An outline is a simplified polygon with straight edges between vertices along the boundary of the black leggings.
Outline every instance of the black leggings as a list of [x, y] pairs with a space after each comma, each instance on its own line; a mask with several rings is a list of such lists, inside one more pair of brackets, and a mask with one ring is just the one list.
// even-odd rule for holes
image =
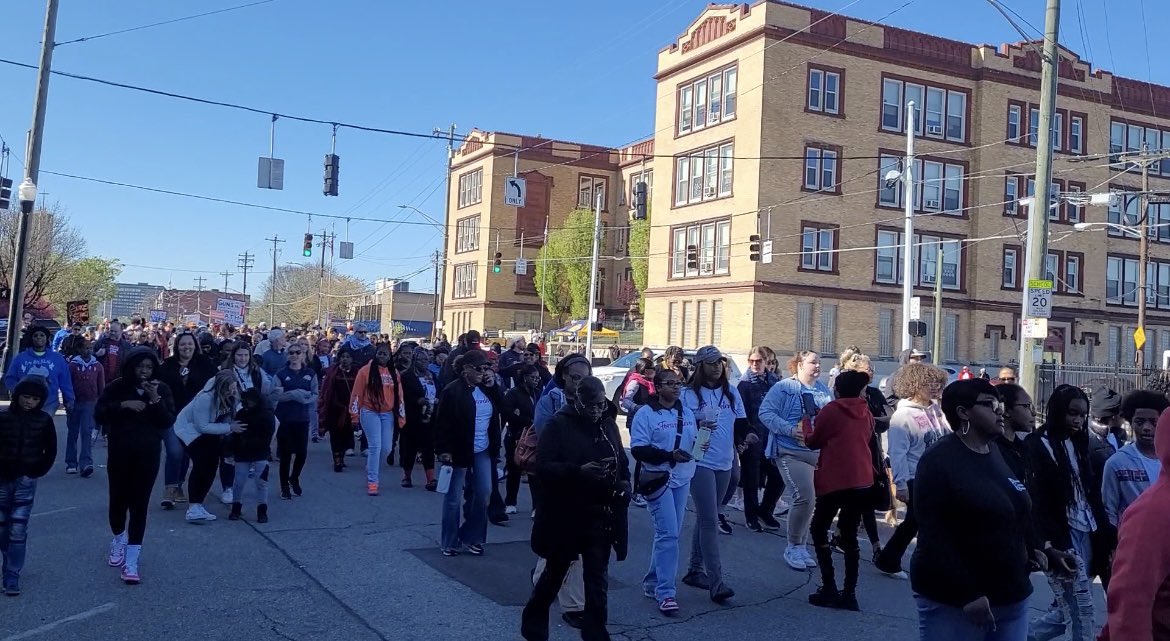
[[917, 534], [918, 528], [914, 506], [914, 480], [908, 480], [908, 499], [905, 519], [897, 527], [874, 563], [880, 571], [892, 573], [902, 570], [901, 561], [910, 543]]
[[431, 422], [413, 422], [407, 424], [404, 428], [398, 431], [400, 466], [408, 476], [415, 466], [416, 458], [421, 457], [423, 470], [433, 470], [435, 466], [435, 456]]
[[828, 533], [834, 517], [838, 517], [838, 526], [840, 533], [839, 544], [844, 554], [844, 592], [855, 593], [858, 579], [860, 554], [857, 536], [857, 532], [862, 512], [868, 509], [872, 514], [869, 488], [841, 490], [817, 497], [811, 524], [811, 534], [824, 586], [836, 588], [832, 552], [828, 538]]
[[130, 448], [124, 444], [111, 442], [108, 455], [109, 521], [112, 534], [116, 536], [126, 532], [128, 515], [128, 545], [141, 545], [143, 541], [150, 499], [160, 469], [161, 444], [160, 440], [153, 448], [148, 447]]
[[331, 450], [335, 460], [340, 460], [344, 455], [346, 451], [354, 449], [355, 444], [354, 431], [348, 416], [341, 420], [339, 426], [330, 426], [328, 432], [328, 437], [330, 444]]
[[510, 433], [505, 433], [504, 438], [506, 479], [505, 484], [505, 495], [504, 502], [506, 506], [516, 506], [520, 487], [522, 482], [522, 477], [524, 473], [516, 463], [514, 458], [516, 446], [519, 435], [514, 435]]
[[282, 491], [288, 489], [291, 481], [299, 482], [300, 474], [304, 466], [307, 453], [309, 421], [289, 421], [280, 423], [276, 436], [279, 465], [279, 477]]
[[188, 487], [189, 493], [189, 500], [191, 504], [202, 504], [209, 492], [218, 471], [223, 443], [223, 437], [216, 435], [205, 434], [198, 437], [186, 448], [191, 461], [191, 470]]
[[[783, 478], [774, 462], [763, 455], [763, 441], [748, 447], [741, 456], [741, 476], [743, 489], [745, 517], [750, 520], [758, 519], [761, 514], [771, 517], [784, 490]], [[758, 489], [762, 484], [764, 488], [763, 499], [759, 499]]]

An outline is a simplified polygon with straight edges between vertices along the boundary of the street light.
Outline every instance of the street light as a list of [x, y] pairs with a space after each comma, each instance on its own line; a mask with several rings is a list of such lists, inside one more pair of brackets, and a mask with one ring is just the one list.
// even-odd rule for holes
[[441, 251], [435, 262], [435, 300], [433, 318], [432, 338], [436, 341], [441, 334], [443, 319], [442, 310], [444, 302], [445, 286], [445, 272], [447, 253], [447, 245], [448, 239], [446, 226], [416, 207], [405, 204], [399, 204], [399, 209], [408, 209], [413, 211], [442, 231]]
[[31, 214], [36, 201], [37, 191], [37, 187], [30, 177], [25, 177], [18, 189], [18, 198], [20, 202], [21, 210], [22, 214]]

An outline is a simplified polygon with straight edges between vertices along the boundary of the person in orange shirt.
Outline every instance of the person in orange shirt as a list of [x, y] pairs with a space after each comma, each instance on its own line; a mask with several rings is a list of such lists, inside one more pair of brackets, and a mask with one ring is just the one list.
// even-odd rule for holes
[[369, 444], [367, 455], [367, 494], [375, 497], [379, 492], [379, 472], [384, 449], [388, 453], [393, 450], [393, 438], [396, 430], [405, 425], [405, 414], [401, 399], [401, 381], [397, 373], [390, 364], [390, 346], [384, 343], [377, 346], [373, 360], [358, 370], [351, 395], [350, 412], [353, 422], [360, 424]]

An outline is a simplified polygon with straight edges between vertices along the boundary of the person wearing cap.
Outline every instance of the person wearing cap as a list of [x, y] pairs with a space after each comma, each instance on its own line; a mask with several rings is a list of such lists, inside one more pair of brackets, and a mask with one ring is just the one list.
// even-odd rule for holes
[[[494, 375], [486, 355], [477, 348], [457, 357], [453, 366], [458, 378], [447, 385], [440, 394], [435, 418], [434, 447], [439, 462], [452, 468], [451, 483], [443, 501], [441, 532], [441, 549], [444, 556], [457, 556], [463, 545], [474, 556], [483, 556], [487, 534], [488, 504], [496, 476], [495, 462], [501, 447], [501, 432], [496, 428], [499, 404], [498, 391], [486, 389], [483, 378]], [[470, 486], [470, 501], [466, 510], [460, 510], [465, 486]]]
[[41, 409], [48, 396], [48, 390], [41, 376], [31, 376], [23, 379], [10, 389], [13, 402], [4, 410], [0, 410], [0, 554], [3, 558], [3, 589], [6, 596], [20, 595], [19, 577], [24, 566], [27, 541], [27, 530], [38, 479], [48, 473], [54, 463], [57, 452], [57, 438], [53, 420]]
[[729, 384], [727, 361], [717, 347], [709, 345], [699, 348], [693, 358], [694, 374], [681, 393], [681, 401], [697, 418], [700, 428], [711, 431], [707, 445], [696, 459], [696, 467], [690, 488], [698, 521], [694, 530], [689, 570], [683, 580], [687, 585], [708, 590], [712, 601], [722, 603], [734, 596], [734, 591], [724, 583], [717, 537], [720, 520], [719, 510], [732, 479], [737, 445], [758, 443], [758, 437], [751, 430], [742, 400], [737, 389]]
[[367, 327], [360, 323], [355, 326], [352, 334], [345, 338], [339, 349], [350, 352], [353, 358], [353, 365], [355, 369], [359, 369], [363, 367], [373, 360], [375, 355], [375, 347], [368, 337]]
[[447, 358], [439, 375], [439, 386], [445, 389], [447, 385], [459, 377], [458, 373], [453, 367], [455, 359], [465, 353], [471, 350], [480, 351], [481, 336], [479, 332], [475, 330], [471, 330], [458, 338], [458, 345], [451, 349]]
[[51, 416], [55, 413], [63, 395], [66, 410], [71, 411], [75, 398], [68, 364], [62, 355], [49, 349], [49, 333], [47, 328], [41, 325], [33, 325], [27, 330], [28, 348], [14, 357], [4, 376], [4, 384], [7, 389], [14, 389], [18, 382], [28, 376], [41, 376], [47, 387], [47, 394], [42, 409]]

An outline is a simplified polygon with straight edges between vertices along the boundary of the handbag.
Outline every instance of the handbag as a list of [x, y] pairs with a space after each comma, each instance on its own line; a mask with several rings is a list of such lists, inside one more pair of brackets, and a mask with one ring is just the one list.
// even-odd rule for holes
[[[635, 481], [634, 486], [635, 492], [648, 500], [654, 500], [660, 497], [665, 491], [671, 476], [671, 470], [643, 470], [641, 461], [638, 461], [635, 467]], [[677, 411], [676, 437], [671, 452], [680, 448], [683, 429], [683, 417], [680, 406]], [[669, 466], [672, 470], [676, 462], [672, 459]]]

